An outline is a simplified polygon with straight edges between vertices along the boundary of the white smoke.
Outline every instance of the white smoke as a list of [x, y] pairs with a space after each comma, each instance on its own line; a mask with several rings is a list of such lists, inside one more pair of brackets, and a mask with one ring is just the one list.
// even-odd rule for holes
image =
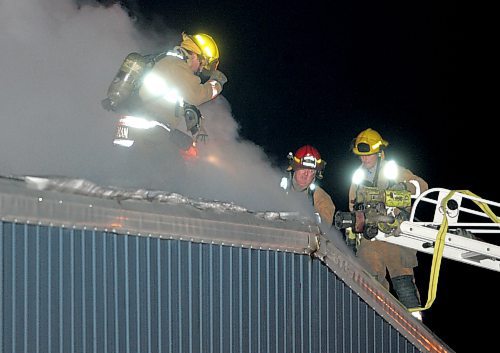
[[148, 164], [139, 157], [112, 145], [117, 116], [101, 108], [101, 100], [105, 97], [108, 86], [126, 55], [132, 51], [143, 52], [149, 48], [166, 49], [178, 43], [168, 42], [180, 38], [181, 30], [172, 29], [163, 36], [165, 43], [154, 43], [151, 36], [140, 33], [126, 12], [119, 6], [106, 7], [84, 5], [80, 7], [70, 0], [1, 0], [0, 5], [0, 69], [3, 85], [0, 96], [0, 175], [15, 175], [61, 176], [84, 179], [104, 185], [161, 189], [165, 191], [185, 193], [189, 196], [229, 201], [254, 209], [280, 209], [284, 204], [279, 185], [281, 171], [273, 168], [260, 147], [238, 137], [238, 125], [231, 114], [230, 103], [222, 96], [200, 108], [206, 118], [209, 141], [202, 149], [204, 161], [186, 164], [166, 151], [151, 152]]

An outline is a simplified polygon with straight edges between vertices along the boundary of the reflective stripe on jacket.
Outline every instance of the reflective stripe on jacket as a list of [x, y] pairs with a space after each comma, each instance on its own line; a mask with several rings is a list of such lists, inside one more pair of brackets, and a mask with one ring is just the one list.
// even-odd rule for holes
[[[179, 58], [172, 56], [166, 56], [155, 64], [148, 74], [155, 74], [161, 77], [169, 88], [174, 89], [183, 101], [192, 105], [198, 106], [214, 98], [214, 86], [211, 81], [206, 82], [202, 84], [200, 78], [194, 74], [186, 62]], [[161, 97], [152, 96], [148, 89], [143, 85], [139, 91], [139, 95], [143, 102], [145, 110], [150, 114], [153, 114], [157, 119], [164, 120], [176, 129], [182, 117], [175, 116], [176, 108], [176, 103], [171, 102]], [[220, 84], [216, 83], [215, 88], [219, 94], [222, 90]]]

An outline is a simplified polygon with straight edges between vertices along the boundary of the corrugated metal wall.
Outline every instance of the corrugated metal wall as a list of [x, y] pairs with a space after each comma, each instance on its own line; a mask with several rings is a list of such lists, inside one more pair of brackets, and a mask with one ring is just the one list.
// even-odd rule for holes
[[416, 348], [363, 301], [319, 260], [308, 256], [291, 253], [250, 249], [147, 237], [129, 236], [97, 231], [0, 222], [0, 353], [35, 352], [149, 352], [153, 353], [174, 352], [287, 352], [347, 352], [418, 352]]

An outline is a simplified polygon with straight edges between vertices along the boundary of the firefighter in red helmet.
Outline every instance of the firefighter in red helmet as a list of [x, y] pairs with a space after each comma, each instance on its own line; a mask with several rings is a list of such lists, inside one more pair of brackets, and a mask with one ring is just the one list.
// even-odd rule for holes
[[289, 163], [287, 170], [289, 177], [282, 180], [281, 187], [285, 189], [303, 193], [309, 197], [317, 214], [320, 218], [320, 222], [330, 227], [333, 222], [333, 218], [335, 211], [335, 206], [333, 201], [329, 194], [323, 189], [317, 185], [316, 180], [323, 179], [323, 173], [326, 163], [322, 158], [318, 150], [314, 147], [310, 145], [304, 145], [298, 149], [295, 153], [290, 152], [288, 155]]

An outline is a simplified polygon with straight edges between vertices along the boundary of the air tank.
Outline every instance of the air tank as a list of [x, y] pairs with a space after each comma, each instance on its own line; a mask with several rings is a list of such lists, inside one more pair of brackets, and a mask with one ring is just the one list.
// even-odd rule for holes
[[128, 99], [136, 87], [138, 81], [142, 75], [147, 64], [146, 58], [140, 54], [134, 52], [127, 55], [114, 78], [108, 89], [107, 96], [110, 102], [111, 108], [114, 109]]

